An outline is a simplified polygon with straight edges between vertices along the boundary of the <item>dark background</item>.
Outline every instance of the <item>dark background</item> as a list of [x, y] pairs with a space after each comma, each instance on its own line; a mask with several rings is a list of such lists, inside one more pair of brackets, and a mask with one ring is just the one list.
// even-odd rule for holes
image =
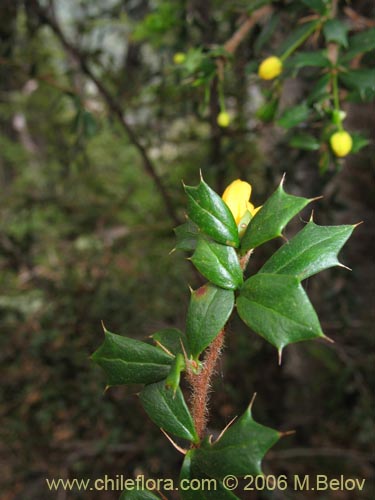
[[[0, 318], [1, 402], [0, 489], [3, 500], [117, 499], [119, 492], [48, 492], [44, 478], [96, 478], [108, 475], [178, 478], [181, 457], [147, 418], [136, 397], [137, 388], [121, 387], [104, 392], [105, 376], [88, 358], [102, 341], [101, 319], [111, 331], [141, 339], [166, 326], [183, 328], [189, 297], [188, 284], [195, 288], [200, 282], [182, 253], [169, 253], [174, 245], [173, 227], [183, 220], [186, 202], [181, 183], [197, 184], [200, 168], [209, 184], [220, 192], [229, 182], [239, 177], [252, 183], [254, 204], [258, 207], [275, 188], [286, 171], [286, 191], [304, 197], [325, 196], [312, 206], [317, 224], [350, 224], [363, 221], [342, 251], [340, 260], [354, 271], [334, 267], [304, 282], [325, 331], [336, 343], [314, 341], [288, 346], [280, 368], [275, 350], [233, 317], [227, 336], [225, 353], [214, 386], [210, 427], [214, 433], [245, 409], [254, 392], [258, 392], [253, 413], [259, 422], [284, 431], [295, 428], [297, 434], [283, 439], [266, 457], [263, 470], [269, 474], [304, 474], [367, 478], [365, 492], [258, 494], [246, 498], [370, 498], [373, 469], [374, 310], [372, 297], [374, 280], [373, 144], [320, 173], [318, 152], [302, 152], [288, 147], [283, 129], [259, 121], [254, 113], [261, 102], [261, 83], [245, 71], [248, 62], [266, 57], [290, 29], [299, 13], [294, 2], [275, 2], [282, 20], [263, 53], [255, 50], [260, 28], [255, 26], [236, 54], [225, 79], [225, 97], [234, 121], [227, 130], [216, 126], [218, 102], [214, 89], [208, 108], [202, 111], [203, 91], [183, 84], [172, 62], [173, 54], [189, 47], [224, 43], [234, 31], [248, 2], [178, 0], [174, 2], [73, 0], [37, 2], [0, 1]], [[374, 134], [374, 104], [345, 104], [347, 129]], [[297, 103], [311, 83], [308, 77], [286, 80], [282, 96], [282, 108]], [[252, 258], [252, 272], [281, 244], [277, 241], [260, 248]], [[373, 14], [372, 1], [357, 1], [356, 12], [368, 20]], [[310, 217], [309, 211], [296, 218], [286, 231], [289, 237]], [[156, 5], [158, 16], [149, 14]]]

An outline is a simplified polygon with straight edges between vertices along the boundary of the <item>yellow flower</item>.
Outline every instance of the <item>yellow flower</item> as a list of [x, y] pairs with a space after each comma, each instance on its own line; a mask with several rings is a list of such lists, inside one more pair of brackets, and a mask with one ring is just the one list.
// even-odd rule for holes
[[259, 77], [265, 80], [271, 80], [280, 75], [282, 71], [283, 67], [282, 61], [278, 57], [274, 56], [271, 56], [262, 61], [259, 67], [258, 72]]
[[230, 116], [227, 112], [223, 111], [225, 112], [220, 112], [217, 117], [217, 122], [219, 126], [224, 127], [228, 127], [231, 121]]
[[186, 59], [186, 57], [185, 53], [181, 52], [178, 52], [174, 54], [173, 59], [174, 64], [179, 65], [184, 63]]
[[244, 181], [237, 179], [230, 184], [225, 190], [222, 197], [223, 201], [227, 204], [233, 215], [237, 225], [239, 224], [242, 218], [243, 218], [247, 211], [250, 212], [251, 216], [254, 216], [261, 207], [255, 208], [253, 204], [249, 201], [250, 199], [252, 188], [250, 184]]
[[343, 130], [335, 133], [331, 136], [330, 141], [331, 147], [334, 153], [338, 157], [343, 157], [347, 155], [351, 151], [353, 143], [352, 138], [348, 132]]

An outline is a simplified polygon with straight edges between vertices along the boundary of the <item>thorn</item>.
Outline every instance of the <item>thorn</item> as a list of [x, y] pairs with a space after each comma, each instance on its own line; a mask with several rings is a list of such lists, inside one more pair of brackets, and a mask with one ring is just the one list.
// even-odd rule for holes
[[218, 437], [215, 441], [216, 444], [221, 438], [226, 431], [232, 424], [237, 418], [237, 416], [236, 416], [230, 420], [230, 421], [220, 433]]
[[354, 229], [358, 226], [364, 223], [364, 221], [361, 221], [353, 225], [354, 227]]
[[104, 394], [109, 390], [111, 386], [110, 385], [106, 385], [103, 392]]
[[200, 178], [201, 179], [199, 180], [204, 182], [203, 175], [202, 176], [202, 171], [203, 170], [199, 169]]
[[162, 432], [167, 438], [177, 451], [178, 451], [184, 455], [186, 455], [187, 451], [188, 450], [184, 449], [175, 443], [169, 435], [161, 428], [160, 429]]
[[174, 248], [170, 251], [168, 255], [170, 255], [176, 251], [176, 247]]
[[194, 292], [194, 289], [189, 285], [191, 284], [188, 284], [188, 287], [191, 294], [195, 293]]
[[101, 325], [105, 334], [107, 331], [106, 326], [105, 328], [104, 322], [105, 321], [101, 320]]
[[324, 334], [323, 333], [323, 337], [322, 338], [330, 343], [334, 344], [336, 342], [333, 339]]
[[310, 217], [309, 222], [314, 222], [313, 219], [314, 214], [314, 210], [312, 210]]
[[257, 394], [255, 391], [254, 393], [248, 407], [251, 412], [252, 408], [252, 407], [254, 403], [255, 399], [257, 395]]
[[278, 365], [281, 366], [282, 362], [282, 354], [283, 348], [280, 348], [278, 351]]
[[[175, 356], [164, 346], [158, 341], [156, 340], [154, 340], [155, 344], [159, 347], [165, 352], [169, 355], [174, 358]], [[153, 337], [151, 336], [150, 336], [151, 338]]]
[[285, 235], [283, 234], [280, 235], [283, 240], [287, 243], [289, 242], [289, 241]]
[[339, 262], [337, 265], [339, 267], [341, 267], [347, 269], [347, 270], [352, 271], [352, 269], [345, 265]]
[[309, 199], [309, 201], [310, 203], [314, 201], [320, 200], [321, 199], [325, 197], [322, 195], [320, 196], [319, 196]]
[[288, 430], [290, 431], [280, 432], [280, 437], [284, 437], [296, 434], [296, 430]]
[[286, 172], [284, 172], [282, 178], [280, 182], [280, 187], [283, 187], [283, 185], [285, 181], [286, 176]]

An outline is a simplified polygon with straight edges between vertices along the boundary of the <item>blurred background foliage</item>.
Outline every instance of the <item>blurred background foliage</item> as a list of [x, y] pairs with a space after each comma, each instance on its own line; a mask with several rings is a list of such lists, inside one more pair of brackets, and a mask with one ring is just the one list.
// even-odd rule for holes
[[[312, 1], [273, 1], [275, 17], [262, 19], [252, 28], [225, 70], [224, 90], [226, 107], [234, 119], [228, 128], [219, 128], [216, 118], [221, 106], [213, 77], [208, 98], [202, 85], [194, 86], [173, 63], [173, 54], [188, 51], [192, 70], [204, 51], [218, 49], [230, 38], [247, 12], [271, 2], [170, 0], [3, 0], [0, 4], [0, 277], [1, 441], [0, 454], [2, 499], [116, 499], [117, 492], [47, 492], [45, 477], [91, 477], [144, 474], [150, 477], [177, 477], [181, 459], [145, 415], [132, 390], [117, 388], [104, 392], [105, 376], [88, 358], [102, 341], [101, 319], [111, 331], [144, 338], [165, 326], [183, 327], [189, 297], [188, 283], [195, 288], [200, 282], [182, 253], [170, 253], [175, 243], [172, 228], [184, 219], [185, 198], [180, 180], [196, 185], [200, 168], [209, 184], [221, 192], [228, 182], [239, 177], [253, 184], [252, 202], [257, 206], [273, 191], [285, 171], [287, 192], [307, 197], [325, 195], [314, 207], [314, 218], [318, 224], [366, 223], [358, 227], [342, 254], [342, 261], [354, 271], [331, 269], [307, 281], [306, 286], [320, 317], [324, 330], [336, 343], [309, 342], [288, 347], [280, 369], [274, 349], [234, 320], [228, 334], [226, 351], [215, 386], [211, 425], [213, 433], [242, 411], [256, 390], [255, 417], [273, 427], [298, 431], [269, 452], [264, 471], [275, 474], [342, 474], [367, 478], [367, 487], [361, 498], [370, 498], [372, 469], [374, 362], [374, 310], [371, 306], [374, 271], [373, 183], [371, 176], [375, 146], [371, 142], [359, 153], [319, 171], [319, 152], [289, 148], [290, 133], [255, 114], [264, 101], [264, 84], [250, 73], [254, 63], [273, 53]], [[341, 20], [352, 34], [373, 26], [374, 4], [369, 0], [340, 4]], [[370, 137], [374, 130], [374, 105], [356, 100], [345, 105], [347, 128]], [[316, 82], [308, 74], [286, 79], [280, 97], [282, 110], [294, 105]], [[280, 244], [280, 241], [261, 248], [251, 260], [255, 270]], [[359, 493], [329, 492], [318, 498], [360, 498]], [[311, 215], [307, 212], [288, 228], [288, 237]], [[260, 493], [246, 498], [286, 498], [275, 493]], [[290, 492], [289, 498], [306, 498], [309, 493]], [[213, 63], [203, 68], [203, 75], [210, 75]], [[307, 49], [320, 48], [320, 39]]]

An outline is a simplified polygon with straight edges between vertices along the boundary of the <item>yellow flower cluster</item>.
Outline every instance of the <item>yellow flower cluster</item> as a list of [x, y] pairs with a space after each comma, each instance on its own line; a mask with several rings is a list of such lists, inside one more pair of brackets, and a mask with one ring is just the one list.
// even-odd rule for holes
[[250, 184], [244, 181], [237, 179], [230, 184], [225, 190], [222, 196], [223, 201], [227, 204], [233, 215], [237, 225], [239, 224], [242, 218], [243, 218], [248, 210], [253, 217], [261, 207], [255, 208], [253, 204], [250, 202], [250, 198], [252, 190], [252, 188]]

